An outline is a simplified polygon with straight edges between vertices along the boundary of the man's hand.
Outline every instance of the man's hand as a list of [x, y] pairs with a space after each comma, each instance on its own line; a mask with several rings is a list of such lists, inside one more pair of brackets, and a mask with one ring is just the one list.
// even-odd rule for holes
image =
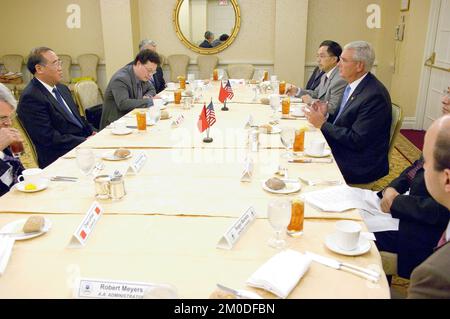
[[11, 143], [16, 142], [23, 142], [23, 140], [18, 130], [13, 128], [0, 128], [0, 150], [3, 150], [8, 147]]
[[307, 95], [303, 95], [301, 98], [302, 102], [308, 104], [310, 104], [312, 102], [312, 98], [311, 96], [306, 94]]
[[326, 116], [328, 108], [327, 103], [328, 102], [316, 101], [310, 106], [312, 107], [306, 107], [305, 110], [305, 115], [309, 122], [315, 127], [319, 129], [323, 126], [322, 125], [326, 122]]
[[383, 197], [380, 204], [381, 208], [384, 213], [390, 213], [392, 204], [395, 198], [399, 195], [400, 195], [394, 188], [390, 187], [387, 187], [383, 193]]
[[298, 90], [298, 88], [296, 86], [292, 85], [286, 92], [287, 95], [290, 96], [295, 96]]

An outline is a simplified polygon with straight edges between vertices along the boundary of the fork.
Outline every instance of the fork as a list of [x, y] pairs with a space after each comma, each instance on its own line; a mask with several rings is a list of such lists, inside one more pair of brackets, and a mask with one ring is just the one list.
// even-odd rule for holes
[[92, 175], [96, 176], [102, 169], [103, 171], [104, 166], [104, 163], [100, 162], [97, 162], [94, 167], [92, 173]]
[[298, 177], [302, 182], [310, 186], [323, 185], [331, 186], [343, 184], [342, 183], [340, 180], [315, 180], [317, 181], [309, 180], [305, 179], [301, 177]]

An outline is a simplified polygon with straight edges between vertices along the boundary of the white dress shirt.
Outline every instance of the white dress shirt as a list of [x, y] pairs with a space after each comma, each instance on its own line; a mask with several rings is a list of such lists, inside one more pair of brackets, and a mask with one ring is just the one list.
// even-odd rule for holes
[[[0, 176], [0, 178], [1, 182], [7, 186], [10, 186], [13, 182], [12, 173], [12, 169], [11, 165], [7, 163], [10, 167], [4, 174]], [[0, 160], [3, 160], [5, 156], [5, 155], [1, 150], [0, 152]]]
[[[45, 88], [51, 93], [53, 97], [57, 100], [57, 98], [53, 91], [53, 89], [57, 86], [53, 86], [53, 87], [44, 82], [37, 78], [36, 79], [41, 83], [42, 83]], [[72, 115], [73, 113], [62, 96], [61, 94], [61, 97], [63, 101], [65, 106]]]

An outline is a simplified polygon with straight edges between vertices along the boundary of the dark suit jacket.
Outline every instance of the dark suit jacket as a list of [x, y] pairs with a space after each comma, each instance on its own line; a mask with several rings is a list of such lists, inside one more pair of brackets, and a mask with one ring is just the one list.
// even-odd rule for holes
[[414, 270], [411, 277], [408, 293], [408, 298], [435, 299], [450, 299], [450, 242], [447, 242], [446, 244], [437, 250], [427, 259]]
[[158, 66], [156, 72], [153, 76], [153, 79], [155, 83], [155, 87], [156, 93], [159, 93], [165, 89], [166, 85], [163, 75], [162, 67]]
[[205, 39], [199, 46], [199, 47], [206, 48], [213, 48], [213, 46]]
[[[24, 169], [23, 165], [19, 162], [18, 165], [12, 165], [13, 173], [13, 177], [15, 176], [19, 176]], [[7, 163], [4, 161], [0, 159], [0, 176], [1, 176], [9, 170], [11, 166]], [[0, 180], [0, 196], [4, 195], [6, 193], [10, 190], [10, 186], [6, 185]], [[12, 156], [12, 152], [7, 148], [2, 151], [6, 155]], [[11, 186], [15, 184], [18, 181], [14, 180]]]
[[372, 182], [388, 174], [389, 170], [388, 155], [392, 108], [389, 94], [385, 87], [369, 72], [365, 78], [361, 81], [347, 101], [344, 111], [337, 120], [336, 124], [332, 124], [339, 111], [339, 107], [335, 112], [321, 128], [322, 132], [330, 146], [337, 163], [347, 183], [359, 184]]
[[72, 120], [60, 107], [57, 101], [51, 93], [34, 77], [29, 83], [23, 92], [17, 110], [18, 115], [36, 148], [38, 159], [39, 167], [44, 168], [69, 151], [84, 141], [92, 134], [93, 130], [92, 126], [81, 116], [68, 88], [62, 84], [58, 84], [57, 87], [62, 96], [74, 115], [82, 124], [82, 128], [75, 124]]
[[[448, 224], [450, 217], [450, 213], [448, 209], [435, 201], [427, 191], [424, 178], [424, 169], [419, 169], [414, 178], [410, 181], [407, 176], [408, 172], [414, 167], [414, 164], [402, 172], [402, 174], [391, 182], [387, 187], [392, 187], [402, 194], [409, 190], [409, 195], [398, 195], [393, 202], [391, 208], [392, 217], [400, 219], [398, 234], [397, 254], [398, 256], [398, 274], [405, 278], [409, 278], [413, 270], [428, 257], [432, 254], [435, 247]], [[378, 195], [382, 197], [381, 191]]]
[[318, 68], [320, 67], [316, 67], [313, 72], [305, 88], [307, 90], [315, 90], [317, 86], [319, 86], [321, 78], [325, 73]]

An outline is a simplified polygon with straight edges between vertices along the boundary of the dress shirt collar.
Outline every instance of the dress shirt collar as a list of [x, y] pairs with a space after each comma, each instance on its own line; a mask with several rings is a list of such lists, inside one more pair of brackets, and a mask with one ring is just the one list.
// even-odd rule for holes
[[3, 160], [5, 156], [6, 155], [2, 152], [4, 151], [0, 151], [0, 160]]
[[350, 92], [348, 96], [350, 97], [353, 93], [354, 91], [357, 87], [367, 75], [369, 73], [365, 73], [363, 76], [351, 83], [349, 83], [350, 88], [351, 88]]
[[51, 93], [54, 97], [54, 93], [53, 90], [55, 87], [54, 85], [53, 87], [44, 82], [36, 77], [36, 79]]
[[330, 70], [330, 71], [326, 73], [326, 77], [329, 79], [331, 76], [331, 75], [335, 69], [336, 69], [337, 65], [335, 67]]

